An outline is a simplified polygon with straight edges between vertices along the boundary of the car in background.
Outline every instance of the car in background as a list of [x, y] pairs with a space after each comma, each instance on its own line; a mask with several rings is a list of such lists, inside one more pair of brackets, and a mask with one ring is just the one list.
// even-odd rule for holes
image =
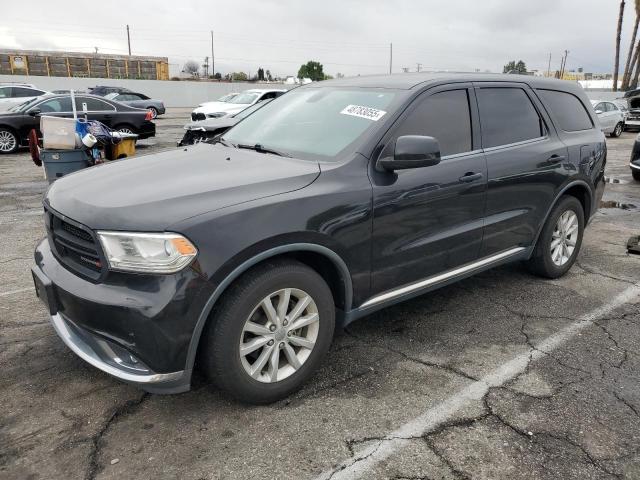
[[219, 118], [239, 112], [243, 110], [249, 106], [262, 101], [275, 98], [287, 92], [287, 89], [251, 89], [242, 92], [228, 101], [224, 102], [215, 102], [205, 103], [193, 110], [191, 117], [193, 121], [200, 121], [209, 118]]
[[238, 122], [247, 117], [274, 99], [269, 99], [246, 108], [238, 113], [219, 118], [209, 118], [202, 121], [193, 121], [183, 126], [186, 131], [182, 139], [177, 146], [183, 146], [192, 145], [203, 142], [208, 143], [212, 143], [218, 136], [223, 134]]
[[26, 102], [40, 96], [47, 94], [47, 92], [43, 90], [35, 88], [32, 84], [2, 84], [0, 87], [0, 111], [5, 111], [15, 106]]
[[623, 132], [625, 124], [625, 119], [623, 113], [617, 105], [610, 101], [591, 100], [591, 104], [592, 104], [601, 126], [603, 132], [610, 135], [612, 137], [619, 137]]
[[55, 89], [57, 90], [53, 90], [49, 93], [56, 94], [68, 94], [72, 92], [75, 94], [83, 94], [88, 92], [82, 90], [62, 89]]
[[[34, 128], [40, 136], [40, 117], [44, 115], [67, 118], [73, 118], [71, 95], [48, 95], [43, 97], [39, 97], [14, 107], [9, 111], [0, 113], [0, 153], [13, 153], [21, 146], [28, 146], [28, 133]], [[155, 136], [155, 125], [151, 120], [151, 115], [149, 111], [135, 108], [97, 96], [86, 94], [75, 96], [75, 103], [78, 117], [99, 121], [114, 130], [126, 133], [135, 133], [142, 139]]]
[[164, 114], [166, 110], [163, 102], [160, 100], [153, 99], [143, 94], [135, 92], [113, 92], [105, 95], [105, 98], [138, 108], [142, 108], [148, 110], [152, 113], [152, 118], [155, 118], [159, 115]]
[[93, 95], [104, 96], [110, 93], [118, 93], [131, 92], [131, 90], [127, 88], [123, 87], [109, 86], [98, 86], [94, 87], [88, 87], [89, 93]]

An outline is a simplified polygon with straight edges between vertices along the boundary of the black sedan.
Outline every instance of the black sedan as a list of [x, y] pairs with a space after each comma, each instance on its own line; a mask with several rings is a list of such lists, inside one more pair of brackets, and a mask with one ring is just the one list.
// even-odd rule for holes
[[[31, 129], [37, 129], [39, 137], [40, 116], [44, 115], [68, 118], [73, 118], [71, 95], [50, 95], [41, 97], [14, 107], [9, 111], [0, 114], [0, 153], [13, 153], [21, 146], [28, 145], [27, 137]], [[98, 120], [114, 130], [129, 133], [135, 133], [142, 139], [155, 136], [155, 125], [151, 120], [153, 115], [149, 111], [131, 107], [94, 95], [85, 94], [75, 96], [76, 109], [79, 118], [87, 118], [91, 120]]]
[[153, 99], [143, 94], [134, 92], [114, 92], [105, 95], [105, 98], [122, 103], [131, 107], [142, 108], [151, 111], [153, 119], [154, 118], [165, 113], [165, 108], [164, 104], [161, 100]]

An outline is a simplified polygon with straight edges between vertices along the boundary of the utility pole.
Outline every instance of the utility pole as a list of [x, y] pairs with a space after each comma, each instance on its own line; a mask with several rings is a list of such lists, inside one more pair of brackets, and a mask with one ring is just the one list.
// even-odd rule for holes
[[550, 51], [549, 56], [548, 62], [547, 77], [551, 76], [550, 75], [550, 72], [551, 58], [552, 55]]
[[214, 59], [214, 51], [213, 36], [213, 32], [212, 30], [210, 31], [211, 35], [211, 66], [212, 76], [215, 76]]
[[422, 64], [420, 63], [415, 64], [417, 65], [417, 72], [420, 72], [421, 70], [420, 71]]
[[390, 45], [390, 53], [389, 68], [389, 72], [391, 75], [392, 71], [393, 53], [393, 46], [391, 42]]
[[561, 62], [560, 79], [562, 79], [564, 75], [566, 66], [566, 62], [569, 51], [565, 49], [563, 58]]
[[128, 48], [129, 56], [131, 56], [131, 48], [130, 35], [130, 31], [128, 23], [126, 26], [127, 34]]

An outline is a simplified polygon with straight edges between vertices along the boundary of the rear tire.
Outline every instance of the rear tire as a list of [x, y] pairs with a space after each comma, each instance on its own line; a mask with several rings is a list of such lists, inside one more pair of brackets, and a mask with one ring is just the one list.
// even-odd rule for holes
[[631, 170], [633, 179], [639, 182], [640, 182], [640, 170], [634, 169]]
[[621, 122], [619, 122], [615, 127], [613, 131], [611, 132], [610, 136], [614, 138], [617, 138], [621, 136], [623, 129], [623, 123]]
[[[236, 281], [222, 297], [203, 336], [199, 361], [208, 377], [221, 389], [241, 401], [256, 404], [267, 404], [284, 398], [299, 389], [312, 375], [321, 363], [332, 341], [335, 322], [335, 308], [331, 291], [321, 276], [306, 265], [293, 261], [273, 261], [255, 268]], [[296, 307], [303, 308], [296, 313]]]
[[128, 133], [135, 134], [137, 133], [135, 128], [129, 125], [123, 124], [124, 125], [119, 125], [113, 128], [113, 130], [123, 133]]
[[152, 119], [156, 119], [158, 115], [158, 112], [156, 108], [154, 107], [148, 107], [150, 108], [146, 109], [150, 111], [152, 115]]
[[532, 273], [547, 278], [557, 278], [565, 274], [575, 262], [581, 246], [585, 224], [583, 207], [579, 200], [572, 196], [564, 196], [559, 200], [550, 213], [536, 244], [532, 256], [527, 262], [527, 266]]
[[13, 130], [6, 128], [2, 127], [0, 130], [0, 154], [9, 154], [13, 153], [17, 151], [20, 145], [19, 139]]

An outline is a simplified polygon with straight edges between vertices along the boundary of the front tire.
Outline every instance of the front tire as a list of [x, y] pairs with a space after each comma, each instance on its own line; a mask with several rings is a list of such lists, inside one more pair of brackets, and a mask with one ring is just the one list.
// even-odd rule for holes
[[10, 154], [16, 152], [20, 146], [18, 137], [12, 130], [5, 128], [0, 128], [0, 154]]
[[533, 254], [527, 265], [534, 274], [551, 279], [560, 277], [566, 273], [575, 262], [581, 246], [585, 224], [583, 207], [579, 200], [572, 196], [563, 196], [552, 210], [544, 226], [534, 250]]
[[335, 308], [331, 291], [321, 276], [306, 265], [293, 261], [273, 261], [255, 268], [236, 281], [223, 296], [203, 337], [200, 362], [209, 378], [220, 388], [241, 401], [256, 404], [266, 404], [282, 399], [299, 389], [312, 375], [321, 363], [332, 341], [335, 323]]
[[623, 129], [623, 124], [624, 123], [620, 122], [618, 123], [617, 123], [614, 129], [610, 135], [611, 137], [616, 138], [620, 137], [622, 133]]
[[639, 182], [640, 182], [640, 170], [634, 169], [631, 170], [631, 171], [633, 179]]

